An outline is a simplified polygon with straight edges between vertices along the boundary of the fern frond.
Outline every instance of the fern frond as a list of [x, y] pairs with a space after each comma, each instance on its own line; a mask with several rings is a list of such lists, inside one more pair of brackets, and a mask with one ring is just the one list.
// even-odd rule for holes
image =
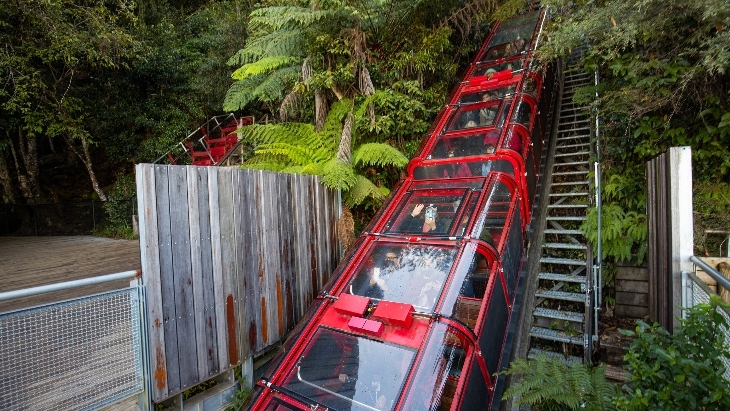
[[290, 143], [309, 140], [314, 133], [314, 125], [303, 123], [283, 123], [281, 124], [257, 125], [248, 126], [241, 129], [240, 139], [257, 145], [264, 144], [271, 144], [279, 142], [290, 142]]
[[347, 191], [357, 183], [357, 179], [353, 169], [349, 166], [334, 159], [326, 163], [324, 167], [324, 176], [322, 180], [323, 184], [330, 188], [338, 190]]
[[255, 36], [248, 39], [246, 46], [231, 57], [227, 63], [230, 67], [254, 62], [264, 57], [271, 56], [295, 56], [302, 57], [304, 50], [304, 35], [302, 30], [296, 29], [290, 29], [286, 30], [280, 30]]
[[379, 203], [386, 198], [389, 193], [389, 189], [382, 187], [378, 187], [365, 177], [361, 175], [356, 175], [356, 182], [345, 194], [344, 199], [346, 204], [350, 207], [360, 204], [367, 198], [369, 197]]
[[243, 80], [249, 77], [262, 75], [285, 66], [290, 66], [294, 63], [299, 63], [299, 58], [291, 56], [272, 56], [270, 57], [264, 57], [254, 63], [245, 64], [235, 71], [231, 76], [235, 80]]
[[300, 65], [294, 65], [292, 66], [284, 67], [271, 72], [255, 89], [253, 93], [259, 101], [271, 102], [283, 99], [283, 92], [287, 90], [297, 79], [300, 71]]
[[316, 10], [306, 7], [280, 6], [259, 8], [251, 13], [249, 24], [250, 30], [254, 31], [264, 30], [268, 31], [279, 30], [284, 28], [305, 27], [310, 27], [323, 21], [334, 20], [338, 15], [342, 15], [342, 12], [338, 10]]
[[353, 164], [365, 166], [384, 166], [391, 165], [400, 169], [404, 167], [408, 164], [408, 158], [396, 148], [384, 143], [367, 143], [359, 146], [353, 154]]
[[237, 111], [243, 109], [249, 102], [254, 100], [256, 96], [254, 92], [258, 84], [263, 80], [263, 75], [261, 78], [255, 77], [250, 77], [232, 84], [228, 90], [224, 99], [223, 108], [226, 111]]

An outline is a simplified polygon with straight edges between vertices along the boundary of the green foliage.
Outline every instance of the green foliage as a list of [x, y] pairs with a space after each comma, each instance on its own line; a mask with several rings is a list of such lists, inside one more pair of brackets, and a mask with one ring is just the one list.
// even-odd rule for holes
[[[637, 216], [631, 213], [644, 214], [646, 197], [644, 169], [647, 161], [674, 146], [688, 146], [692, 148], [694, 185], [730, 183], [730, 94], [727, 87], [730, 82], [730, 52], [727, 43], [730, 24], [730, 5], [727, 1], [657, 0], [630, 2], [619, 0], [570, 2], [559, 0], [542, 2], [547, 6], [568, 7], [546, 30], [541, 55], [547, 59], [566, 54], [580, 45], [591, 44], [584, 54], [583, 63], [587, 71], [598, 71], [601, 84], [578, 90], [573, 101], [598, 110], [601, 120], [601, 151], [606, 201], [620, 207], [628, 221], [616, 225], [612, 232], [617, 233], [627, 229]], [[625, 255], [628, 248], [636, 252], [638, 235], [620, 243], [608, 254]], [[721, 222], [726, 218], [710, 219], [704, 222], [702, 228], [727, 229]], [[609, 221], [622, 217], [617, 211], [610, 214]]]
[[696, 254], [709, 256], [714, 255], [723, 255], [727, 246], [726, 235], [708, 234], [708, 231], [721, 229], [730, 227], [730, 184], [722, 182], [711, 183], [707, 182], [699, 182], [694, 184], [693, 191], [694, 225], [694, 242]]
[[509, 388], [503, 395], [502, 399], [515, 398], [515, 404], [528, 404], [541, 411], [552, 410], [614, 410], [611, 399], [618, 391], [614, 385], [606, 381], [604, 373], [604, 366], [592, 367], [578, 363], [567, 365], [564, 361], [557, 359], [552, 360], [544, 355], [539, 355], [535, 360], [518, 359], [510, 364], [509, 368], [502, 373], [506, 375], [520, 375], [521, 379], [513, 384]]
[[240, 376], [238, 379], [239, 389], [237, 389], [233, 397], [232, 402], [228, 407], [226, 407], [225, 411], [239, 411], [243, 407], [247, 400], [252, 396], [253, 390], [245, 388], [246, 384], [246, 380], [244, 376]]
[[351, 164], [342, 163], [335, 158], [343, 127], [342, 123], [351, 109], [351, 103], [347, 100], [341, 100], [333, 105], [321, 131], [317, 133], [312, 125], [303, 123], [288, 123], [250, 126], [243, 128], [241, 138], [255, 145], [254, 155], [244, 164], [245, 167], [284, 172], [323, 175], [322, 183], [331, 188], [344, 191], [346, 203], [350, 206], [363, 203], [369, 198], [377, 203], [382, 201], [389, 192], [387, 188], [380, 187], [358, 172], [359, 168], [379, 168], [390, 167], [401, 169], [407, 165], [407, 158], [397, 149], [389, 145], [381, 143], [365, 143], [355, 149]]
[[[602, 258], [613, 257], [616, 261], [629, 260], [635, 255], [637, 264], [642, 264], [647, 252], [647, 219], [645, 215], [632, 211], [626, 211], [616, 203], [602, 203], [601, 236]], [[598, 237], [598, 213], [596, 208], [590, 208], [586, 220], [580, 227], [589, 241], [593, 245], [594, 253], [597, 253]]]
[[710, 303], [700, 304], [687, 310], [685, 319], [680, 319], [680, 325], [674, 334], [670, 334], [656, 323], [651, 326], [641, 321], [637, 321], [636, 332], [624, 331], [625, 334], [636, 337], [624, 359], [631, 374], [631, 380], [624, 388], [623, 397], [618, 397], [613, 401], [620, 409], [633, 410], [730, 410], [730, 388], [723, 376], [726, 368], [720, 357], [730, 358], [730, 348], [725, 343], [725, 337], [729, 331], [726, 318], [721, 314], [722, 307], [729, 307], [716, 296], [712, 296]]

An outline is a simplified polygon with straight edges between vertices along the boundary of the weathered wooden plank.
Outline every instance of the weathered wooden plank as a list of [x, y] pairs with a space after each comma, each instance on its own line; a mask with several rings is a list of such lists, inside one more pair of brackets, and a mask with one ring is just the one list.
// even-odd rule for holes
[[240, 173], [241, 189], [241, 209], [245, 216], [241, 222], [241, 228], [242, 238], [238, 245], [242, 255], [240, 262], [241, 271], [239, 275], [242, 299], [239, 303], [240, 327], [240, 345], [245, 347], [244, 351], [250, 355], [255, 354], [256, 346], [257, 326], [251, 322], [251, 317], [255, 311], [257, 287], [255, 280], [257, 272], [256, 252], [254, 230], [256, 224], [255, 213], [255, 205], [253, 170], [241, 169]]
[[188, 206], [187, 179], [187, 172], [185, 167], [168, 167], [170, 210], [170, 224], [172, 243], [173, 269], [175, 308], [177, 319], [178, 361], [179, 359], [181, 389], [189, 388], [198, 382], [198, 368], [196, 338], [193, 280], [191, 265], [191, 250]]
[[216, 315], [215, 310], [215, 296], [213, 272], [210, 211], [208, 177], [209, 167], [194, 167], [198, 193], [197, 201], [199, 214], [200, 242], [201, 281], [203, 298], [203, 309], [205, 345], [203, 346], [206, 365], [206, 374], [200, 375], [212, 376], [219, 373]]
[[269, 204], [265, 199], [270, 197], [270, 188], [268, 184], [267, 173], [259, 172], [258, 177], [259, 188], [262, 193], [260, 210], [262, 223], [260, 231], [261, 235], [260, 239], [261, 255], [263, 269], [262, 284], [261, 312], [262, 320], [262, 341], [265, 347], [273, 342], [272, 335], [272, 322], [274, 314], [272, 308], [276, 302], [272, 297], [272, 293], [271, 274], [272, 276], [271, 261], [269, 254], [271, 251], [271, 245], [269, 235], [271, 222]]
[[647, 281], [649, 280], [649, 272], [648, 268], [644, 267], [635, 267], [617, 266], [616, 268], [615, 279], [620, 280]]
[[649, 315], [649, 307], [647, 306], [618, 305], [616, 305], [614, 309], [614, 315], [621, 317], [636, 318], [643, 318]]
[[219, 194], [218, 199], [220, 210], [220, 225], [223, 284], [225, 311], [225, 316], [227, 331], [227, 338], [226, 343], [228, 347], [229, 365], [237, 365], [239, 361], [238, 348], [236, 340], [236, 332], [235, 305], [233, 295], [232, 282], [236, 275], [236, 242], [234, 229], [233, 172], [232, 168], [218, 168], [219, 180]]
[[178, 392], [181, 388], [179, 371], [177, 331], [177, 321], [175, 301], [175, 287], [173, 273], [173, 262], [172, 241], [170, 221], [170, 207], [168, 173], [168, 166], [157, 165], [155, 169], [156, 197], [157, 206], [160, 266], [160, 277], [165, 336], [165, 346], [167, 373], [167, 385], [170, 393]]
[[198, 171], [202, 167], [187, 166], [187, 202], [189, 207], [188, 218], [190, 241], [190, 256], [193, 296], [196, 354], [198, 375], [202, 379], [208, 377], [208, 366], [206, 356], [205, 307], [203, 281], [201, 243], [201, 237], [199, 199], [201, 195], [198, 184], [199, 175]]
[[[280, 339], [284, 332], [284, 297], [282, 283], [282, 279], [281, 262], [282, 258], [281, 247], [281, 234], [279, 230], [279, 219], [281, 216], [277, 201], [270, 204], [268, 215], [269, 228], [267, 237], [270, 251], [269, 254], [273, 256], [269, 261], [269, 275], [271, 290], [271, 300], [270, 308], [272, 316], [270, 329], [272, 332], [271, 337], [271, 341], [276, 341]], [[271, 197], [281, 199], [278, 192], [278, 175], [273, 173], [267, 173], [267, 177], [268, 189]]]
[[620, 280], [616, 280], [615, 283], [616, 291], [626, 292], [641, 293], [648, 293], [649, 286], [647, 281], [640, 281]]
[[164, 317], [162, 305], [162, 296], [160, 280], [159, 245], [157, 222], [157, 210], [154, 166], [150, 164], [141, 164], [136, 166], [136, 176], [140, 245], [141, 255], [142, 277], [146, 290], [146, 303], [147, 309], [150, 362], [150, 369], [152, 373], [152, 395], [154, 400], [159, 401], [167, 397], [168, 392], [165, 353]]
[[648, 294], [640, 293], [616, 292], [616, 305], [621, 305], [648, 306]]
[[292, 291], [293, 274], [292, 265], [293, 258], [292, 247], [292, 220], [291, 211], [292, 207], [290, 185], [291, 174], [278, 176], [277, 181], [277, 186], [278, 196], [282, 200], [278, 203], [280, 216], [279, 221], [279, 229], [281, 245], [281, 290], [283, 294], [283, 328], [282, 333], [286, 333], [293, 328], [295, 324], [294, 317]]
[[233, 224], [236, 250], [235, 273], [235, 277], [232, 285], [235, 317], [236, 321], [236, 337], [237, 347], [240, 358], [247, 358], [249, 354], [248, 347], [243, 342], [243, 333], [245, 310], [243, 303], [245, 292], [245, 278], [244, 263], [246, 256], [244, 249], [244, 244], [246, 244], [247, 228], [245, 224], [248, 220], [248, 213], [246, 203], [246, 194], [245, 190], [246, 180], [243, 170], [237, 169], [232, 169], [233, 199]]
[[259, 195], [256, 182], [256, 171], [244, 169], [246, 185], [246, 209], [248, 213], [247, 243], [243, 244], [245, 255], [244, 262], [244, 285], [245, 289], [244, 316], [245, 341], [250, 352], [257, 352], [261, 343], [259, 298], [260, 300], [260, 255], [258, 235], [260, 218], [257, 212]]
[[216, 328], [216, 338], [218, 350], [218, 369], [222, 371], [228, 368], [229, 364], [227, 340], [227, 329], [225, 305], [225, 292], [223, 272], [223, 262], [222, 258], [220, 229], [221, 225], [220, 219], [219, 196], [219, 176], [218, 169], [210, 167], [208, 175], [210, 210], [211, 244], [211, 248], [213, 275], [215, 308]]

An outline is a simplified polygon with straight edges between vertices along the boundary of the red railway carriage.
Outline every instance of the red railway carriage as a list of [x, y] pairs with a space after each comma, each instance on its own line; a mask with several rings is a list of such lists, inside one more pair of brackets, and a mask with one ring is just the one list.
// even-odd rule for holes
[[[312, 309], [308, 322], [277, 362], [280, 372], [265, 376], [265, 382], [259, 385], [255, 409], [268, 409], [319, 406], [332, 409], [406, 409], [410, 410], [449, 409], [476, 409], [490, 402], [495, 383], [493, 375], [498, 369], [515, 294], [523, 250], [523, 228], [516, 183], [507, 174], [491, 173], [487, 179], [481, 177], [444, 182], [428, 181], [408, 181], [399, 188], [371, 232], [361, 238], [357, 251], [341, 264], [341, 270]], [[426, 230], [422, 221], [413, 222], [413, 209], [428, 202], [421, 214], [436, 209], [437, 230]]]
[[256, 387], [252, 408], [258, 410], [484, 410], [499, 402], [499, 383], [495, 376], [505, 355], [510, 319], [516, 299], [523, 259], [526, 229], [540, 165], [551, 92], [550, 67], [534, 64], [531, 55], [546, 15], [535, 12], [498, 24], [460, 85], [440, 115], [408, 168], [408, 177], [398, 183], [389, 200], [343, 260], [302, 321], [292, 333]]

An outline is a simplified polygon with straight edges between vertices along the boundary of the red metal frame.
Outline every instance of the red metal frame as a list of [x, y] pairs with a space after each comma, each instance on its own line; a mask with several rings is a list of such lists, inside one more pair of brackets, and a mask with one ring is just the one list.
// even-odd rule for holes
[[[451, 407], [454, 411], [462, 405], [471, 369], [482, 371], [488, 390], [493, 391], [497, 380], [491, 375], [481, 351], [480, 344], [486, 321], [490, 314], [488, 310], [496, 291], [505, 294], [507, 322], [511, 318], [516, 284], [507, 284], [503, 264], [503, 257], [518, 210], [523, 224], [517, 228], [523, 232], [530, 220], [531, 201], [526, 175], [538, 171], [525, 169], [532, 152], [532, 134], [536, 123], [538, 102], [542, 96], [542, 75], [531, 70], [530, 51], [485, 63], [475, 60], [451, 97], [450, 105], [444, 107], [407, 168], [407, 177], [394, 188], [390, 198], [358, 242], [357, 247], [339, 266], [319, 300], [321, 304], [291, 343], [284, 344], [287, 350], [270, 380], [260, 382], [253, 409], [263, 409], [275, 399], [297, 409], [312, 409], [309, 405], [283, 394], [286, 390], [274, 388], [282, 385], [319, 328], [324, 327], [349, 334], [417, 350], [403, 389], [394, 403], [397, 410], [405, 405], [407, 391], [414, 389], [416, 373], [434, 324], [438, 322], [455, 329], [464, 349], [464, 363]], [[361, 271], [367, 269], [373, 251], [382, 246], [404, 247], [414, 245], [453, 248], [455, 255], [441, 286], [441, 292], [432, 308], [422, 307], [419, 313], [409, 303], [372, 300], [366, 297], [349, 294], [349, 285]], [[396, 227], [405, 218], [413, 195], [444, 196], [462, 196], [462, 205], [454, 210], [449, 235], [459, 234], [463, 224], [465, 230], [459, 238], [425, 233], [400, 233], [387, 227]], [[441, 312], [450, 313], [456, 301], [463, 291], [458, 291], [471, 271], [466, 261], [468, 249], [482, 256], [491, 269], [473, 331], [458, 320], [442, 316]], [[414, 173], [418, 167], [479, 163], [489, 160], [507, 161], [512, 167], [515, 179], [503, 172], [491, 170], [488, 175], [454, 178], [415, 179]], [[500, 241], [493, 246], [477, 238], [477, 221], [484, 221], [490, 211], [485, 209], [489, 195], [495, 184], [504, 184], [510, 194], [510, 203], [506, 210], [498, 210], [499, 216], [505, 213]], [[499, 133], [495, 153], [441, 158], [429, 158], [437, 143], [491, 132]], [[446, 131], [464, 111], [473, 111], [492, 106], [501, 107], [493, 122], [505, 119], [498, 129], [495, 125], [450, 131]], [[515, 91], [511, 95], [487, 102], [459, 103], [464, 95], [506, 88], [513, 87]], [[530, 107], [530, 121], [525, 125], [513, 118], [521, 101]], [[510, 133], [521, 137], [522, 148], [509, 147], [506, 138]], [[482, 56], [499, 27], [499, 23], [477, 54]], [[472, 76], [475, 72], [489, 67], [502, 68], [494, 73]], [[223, 137], [207, 143], [227, 147], [228, 141]], [[503, 355], [504, 340], [494, 342], [493, 346]], [[530, 50], [534, 45], [537, 29], [530, 40]], [[524, 90], [528, 80], [534, 89]], [[467, 212], [475, 213], [464, 223]], [[479, 258], [469, 250], [469, 259]], [[536, 27], [546, 15], [542, 11]], [[515, 64], [510, 71], [507, 63]]]

